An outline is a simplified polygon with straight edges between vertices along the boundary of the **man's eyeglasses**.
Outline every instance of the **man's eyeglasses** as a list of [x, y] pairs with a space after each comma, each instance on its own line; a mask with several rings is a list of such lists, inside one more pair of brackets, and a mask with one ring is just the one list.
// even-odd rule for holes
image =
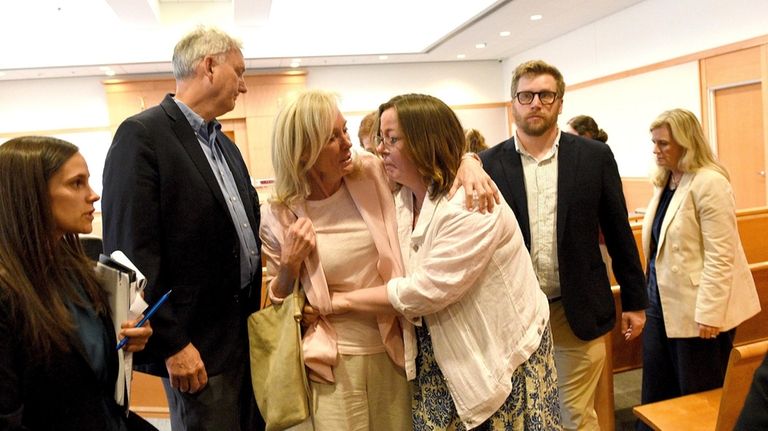
[[534, 92], [526, 91], [523, 91], [516, 93], [515, 98], [517, 98], [518, 102], [523, 105], [528, 105], [532, 103], [536, 95], [538, 95], [540, 102], [544, 105], [550, 105], [554, 103], [557, 98], [557, 93], [549, 91]]
[[391, 136], [387, 137], [377, 136], [374, 139], [375, 143], [377, 146], [383, 143], [384, 143], [386, 147], [391, 148], [395, 146], [402, 138]]

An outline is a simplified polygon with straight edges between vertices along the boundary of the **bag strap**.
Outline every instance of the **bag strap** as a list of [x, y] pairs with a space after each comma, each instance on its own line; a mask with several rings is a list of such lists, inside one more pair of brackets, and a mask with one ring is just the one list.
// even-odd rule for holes
[[294, 309], [294, 318], [297, 322], [301, 322], [303, 310], [298, 300], [298, 296], [300, 293], [300, 274], [294, 282], [293, 291], [294, 301], [293, 299]]

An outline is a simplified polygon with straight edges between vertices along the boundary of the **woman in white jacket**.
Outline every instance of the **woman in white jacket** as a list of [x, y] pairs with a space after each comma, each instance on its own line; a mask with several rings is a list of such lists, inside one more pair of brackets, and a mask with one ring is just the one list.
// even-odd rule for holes
[[646, 310], [647, 320], [643, 338], [643, 366], [642, 403], [649, 403], [722, 386], [736, 326], [760, 310], [758, 297], [738, 234], [733, 194], [726, 170], [714, 157], [697, 119], [691, 112], [676, 108], [661, 114], [650, 126], [658, 170], [653, 178], [655, 192], [649, 204], [643, 227], [643, 250], [648, 259], [647, 266], [650, 307]]
[[400, 186], [395, 198], [401, 254], [406, 262], [406, 276], [390, 279], [388, 285], [333, 295], [333, 312], [386, 310], [398, 312], [417, 325], [414, 338], [406, 337], [406, 369], [409, 379], [415, 379], [413, 405], [414, 430], [511, 430], [560, 430], [560, 419], [547, 299], [540, 288], [512, 210], [503, 202], [487, 214], [466, 210], [462, 198], [446, 198], [462, 156], [464, 137], [461, 125], [451, 108], [432, 96], [411, 94], [396, 97], [380, 107], [380, 132], [378, 150], [390, 179]]

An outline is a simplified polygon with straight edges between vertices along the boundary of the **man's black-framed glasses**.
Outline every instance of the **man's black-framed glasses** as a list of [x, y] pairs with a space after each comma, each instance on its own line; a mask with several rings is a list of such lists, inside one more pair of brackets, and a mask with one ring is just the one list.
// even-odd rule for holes
[[554, 103], [557, 98], [557, 93], [550, 91], [533, 92], [527, 91], [520, 91], [522, 92], [517, 92], [515, 96], [520, 104], [524, 105], [528, 105], [532, 103], [536, 95], [538, 95], [540, 102], [544, 105], [550, 105]]

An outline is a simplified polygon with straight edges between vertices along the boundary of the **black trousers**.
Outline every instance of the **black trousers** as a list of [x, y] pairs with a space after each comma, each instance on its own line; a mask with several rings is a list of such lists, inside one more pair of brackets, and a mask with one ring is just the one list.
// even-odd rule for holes
[[[668, 338], [665, 329], [663, 319], [659, 310], [648, 313], [643, 336], [643, 349], [642, 404], [650, 403], [722, 387], [727, 368], [729, 356], [733, 341], [735, 330], [721, 332], [715, 339], [687, 338]], [[638, 421], [636, 430], [651, 430], [646, 425]]]

